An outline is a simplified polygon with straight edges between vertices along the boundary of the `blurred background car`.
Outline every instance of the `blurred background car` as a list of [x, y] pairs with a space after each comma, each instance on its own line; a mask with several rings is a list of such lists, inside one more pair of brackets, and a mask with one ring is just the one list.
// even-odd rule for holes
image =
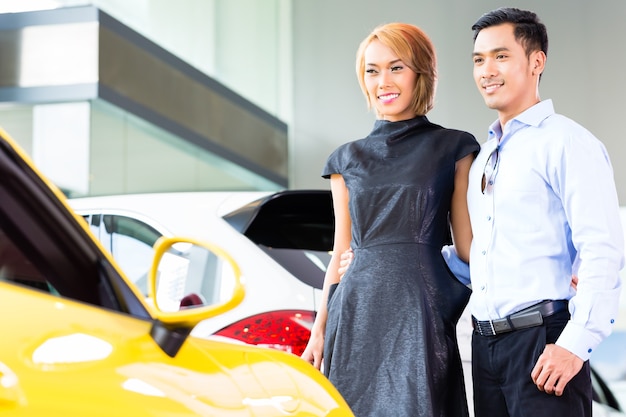
[[[324, 275], [332, 247], [334, 224], [330, 192], [322, 190], [294, 190], [274, 193], [226, 192], [205, 192], [131, 195], [95, 197], [69, 200], [72, 207], [86, 219], [92, 230], [113, 254], [138, 286], [145, 292], [144, 278], [148, 265], [143, 259], [151, 256], [151, 244], [161, 235], [178, 234], [191, 235], [219, 243], [230, 251], [241, 266], [247, 291], [245, 299], [238, 307], [216, 319], [207, 320], [200, 323], [191, 333], [200, 337], [224, 336], [244, 342], [286, 351], [300, 355], [310, 336], [310, 330], [320, 298]], [[624, 416], [623, 407], [601, 375], [595, 370], [593, 374], [595, 392], [594, 415], [607, 417]], [[470, 317], [466, 310], [458, 325], [459, 344], [464, 365], [468, 395], [471, 404], [471, 362], [470, 341], [472, 329]]]
[[[148, 296], [141, 294], [89, 231], [85, 222], [71, 211], [60, 191], [43, 178], [21, 150], [0, 130], [0, 324], [0, 414], [26, 416], [99, 416], [122, 415], [145, 416], [254, 416], [258, 417], [303, 416], [336, 417], [353, 415], [337, 391], [318, 370], [294, 355], [248, 345], [201, 339], [188, 335], [199, 321], [217, 317], [242, 302], [244, 292], [237, 263], [219, 246], [193, 239], [163, 238], [154, 244], [153, 267], [144, 278], [150, 291]], [[184, 295], [188, 286], [208, 283], [216, 290], [203, 306], [168, 309], [172, 289], [180, 289]]]
[[306, 346], [321, 294], [324, 276], [332, 248], [334, 221], [330, 192], [321, 190], [296, 190], [271, 193], [265, 192], [201, 192], [123, 195], [70, 199], [69, 203], [80, 216], [84, 217], [93, 233], [111, 253], [140, 291], [147, 295], [146, 278], [153, 252], [152, 247], [159, 237], [175, 235], [192, 236], [217, 243], [232, 255], [240, 267], [246, 288], [246, 297], [240, 305], [219, 317], [199, 323], [192, 332], [198, 337], [222, 336], [248, 343], [281, 350], [300, 355]]

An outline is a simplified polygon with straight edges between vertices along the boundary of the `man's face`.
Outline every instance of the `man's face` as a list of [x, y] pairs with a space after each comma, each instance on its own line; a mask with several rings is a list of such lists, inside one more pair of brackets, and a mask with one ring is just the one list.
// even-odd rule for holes
[[[476, 84], [488, 107], [497, 110], [502, 125], [539, 101], [538, 88], [538, 80], [545, 61], [541, 58], [546, 56], [540, 51], [533, 52], [528, 58], [522, 45], [515, 40], [513, 24], [508, 23], [486, 28], [480, 31], [475, 41], [473, 54], [474, 68], [473, 73]], [[537, 54], [541, 54], [538, 59]]]

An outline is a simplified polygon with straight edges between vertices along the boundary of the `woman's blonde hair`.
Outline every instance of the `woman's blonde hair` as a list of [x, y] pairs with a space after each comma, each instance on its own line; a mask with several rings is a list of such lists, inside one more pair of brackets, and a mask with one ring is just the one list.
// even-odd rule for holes
[[418, 75], [411, 103], [416, 115], [424, 115], [433, 108], [437, 79], [437, 72], [436, 55], [434, 46], [428, 36], [417, 26], [403, 23], [389, 23], [377, 27], [362, 41], [357, 51], [356, 70], [359, 83], [367, 101], [368, 109], [373, 107], [365, 83], [365, 50], [372, 41], [378, 40], [384, 45], [388, 47], [412, 70]]

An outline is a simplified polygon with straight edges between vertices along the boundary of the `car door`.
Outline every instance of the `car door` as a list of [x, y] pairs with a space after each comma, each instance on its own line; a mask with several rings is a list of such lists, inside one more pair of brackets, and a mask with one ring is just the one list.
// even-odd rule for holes
[[186, 343], [174, 358], [169, 355], [156, 343], [151, 333], [154, 321], [138, 292], [129, 286], [101, 249], [62, 202], [59, 195], [5, 141], [0, 141], [0, 233], [0, 329], [2, 336], [0, 347], [0, 409], [24, 415], [42, 416], [62, 412], [66, 415], [83, 415], [86, 409], [90, 415], [169, 415], [186, 411], [190, 413], [200, 405], [188, 401], [197, 391], [207, 393], [206, 386], [224, 387], [223, 395], [228, 398], [229, 388], [237, 385], [228, 372], [205, 350], [199, 350], [194, 342]]

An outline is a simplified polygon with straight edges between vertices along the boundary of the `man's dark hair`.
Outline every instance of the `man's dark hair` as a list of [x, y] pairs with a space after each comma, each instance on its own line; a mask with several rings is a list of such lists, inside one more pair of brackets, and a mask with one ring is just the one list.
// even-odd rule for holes
[[514, 34], [515, 38], [524, 48], [528, 57], [533, 52], [539, 50], [543, 51], [547, 57], [548, 47], [548, 41], [547, 30], [545, 26], [534, 12], [512, 8], [507, 8], [503, 7], [490, 11], [481, 16], [472, 27], [473, 32], [473, 39], [475, 42], [478, 35], [481, 30], [489, 27], [507, 23], [514, 24]]

